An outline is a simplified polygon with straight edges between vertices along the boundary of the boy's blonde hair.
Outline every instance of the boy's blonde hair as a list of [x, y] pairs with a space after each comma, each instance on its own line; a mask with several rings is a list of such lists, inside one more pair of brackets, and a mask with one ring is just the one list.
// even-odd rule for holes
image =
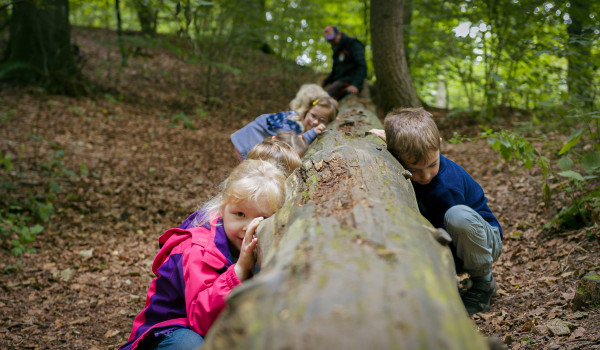
[[310, 102], [321, 96], [328, 96], [327, 92], [318, 84], [303, 84], [298, 91], [296, 95], [292, 101], [290, 101], [290, 109], [297, 112], [300, 115], [304, 115], [308, 107]]
[[315, 106], [320, 106], [329, 110], [331, 112], [327, 116], [327, 123], [331, 122], [336, 118], [339, 111], [339, 104], [337, 100], [328, 95], [323, 95], [325, 96], [320, 96], [310, 101], [306, 107], [303, 113], [300, 113], [300, 120], [304, 120], [309, 110]]
[[242, 162], [234, 168], [226, 180], [221, 183], [219, 193], [204, 205], [201, 209], [201, 213], [194, 222], [194, 226], [200, 226], [210, 221], [217, 215], [221, 215], [224, 209], [227, 204], [235, 204], [247, 202], [252, 203], [257, 203], [264, 206], [270, 211], [275, 212], [282, 206], [285, 200], [285, 184], [286, 176], [283, 170], [273, 162], [261, 160], [250, 159]]
[[421, 108], [405, 108], [401, 109], [395, 109], [388, 113], [384, 120], [384, 127], [388, 151], [398, 159], [410, 160], [412, 163], [417, 164], [425, 159], [431, 151], [435, 151], [440, 149], [440, 136], [437, 126], [430, 113]]
[[274, 139], [284, 142], [291, 146], [293, 150], [297, 153], [300, 158], [304, 155], [308, 147], [307, 143], [302, 136], [297, 134], [293, 131], [289, 131], [285, 130], [287, 131], [282, 131], [278, 132]]
[[[301, 159], [297, 152], [293, 149], [291, 145], [274, 136], [267, 138], [261, 143], [253, 147], [248, 154], [246, 160], [257, 159], [274, 162], [280, 166], [285, 172], [286, 177], [290, 175], [295, 169], [301, 165]], [[298, 137], [295, 132], [291, 132], [297, 139]]]

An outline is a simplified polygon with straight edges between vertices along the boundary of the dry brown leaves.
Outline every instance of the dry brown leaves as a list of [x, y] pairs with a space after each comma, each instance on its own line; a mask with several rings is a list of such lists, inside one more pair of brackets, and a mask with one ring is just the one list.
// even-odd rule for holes
[[[51, 150], [50, 144], [33, 141], [28, 135], [38, 135], [66, 149], [65, 166], [77, 170], [83, 162], [90, 172], [76, 180], [63, 179], [64, 195], [59, 202], [52, 223], [33, 245], [38, 251], [16, 258], [2, 250], [1, 270], [19, 268], [16, 272], [0, 274], [0, 349], [114, 349], [127, 340], [134, 317], [143, 306], [148, 285], [152, 277], [150, 267], [157, 249], [157, 237], [168, 228], [177, 225], [202, 202], [214, 194], [218, 185], [237, 162], [229, 140], [231, 133], [260, 114], [283, 110], [301, 83], [317, 81], [315, 76], [302, 69], [287, 77], [274, 58], [266, 56], [250, 57], [252, 69], [238, 76], [220, 71], [212, 82], [217, 99], [204, 98], [203, 66], [187, 64], [168, 52], [147, 49], [148, 57], [132, 57], [129, 66], [120, 71], [118, 50], [100, 43], [113, 39], [104, 31], [75, 29], [74, 37], [86, 59], [85, 74], [112, 93], [77, 99], [58, 96], [39, 95], [24, 89], [0, 90], [0, 112], [8, 112], [11, 117], [0, 129], [0, 151], [14, 153], [24, 170]], [[563, 203], [547, 208], [541, 205], [540, 175], [505, 163], [482, 141], [475, 144], [448, 145], [443, 152], [467, 169], [482, 185], [504, 229], [504, 252], [494, 268], [500, 289], [489, 313], [474, 316], [473, 321], [483, 333], [498, 336], [513, 349], [588, 349], [599, 348], [600, 316], [598, 310], [573, 312], [570, 307], [580, 276], [600, 266], [597, 228], [557, 233], [549, 238], [538, 228], [548, 221]], [[455, 125], [440, 121], [440, 129], [449, 137], [455, 130], [467, 135], [477, 128], [469, 119]], [[173, 115], [182, 112], [193, 119], [196, 131], [170, 125]], [[199, 107], [209, 112], [203, 116], [195, 116]], [[16, 189], [25, 192], [27, 183]]]

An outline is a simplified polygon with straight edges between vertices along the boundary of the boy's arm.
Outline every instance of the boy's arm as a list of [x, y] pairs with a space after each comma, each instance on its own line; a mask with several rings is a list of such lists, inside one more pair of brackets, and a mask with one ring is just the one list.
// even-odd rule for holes
[[386, 137], [385, 132], [383, 129], [372, 129], [368, 131], [376, 136], [377, 136], [383, 140], [384, 142], [386, 141]]

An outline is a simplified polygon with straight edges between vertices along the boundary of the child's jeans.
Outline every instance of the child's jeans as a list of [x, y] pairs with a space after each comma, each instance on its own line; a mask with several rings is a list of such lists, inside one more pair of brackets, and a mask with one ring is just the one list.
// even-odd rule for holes
[[160, 336], [156, 342], [147, 349], [154, 350], [192, 350], [199, 349], [204, 343], [204, 338], [197, 333], [187, 328], [179, 328], [169, 332]]
[[491, 225], [482, 218], [478, 213], [468, 206], [462, 205], [457, 205], [450, 208], [445, 214], [444, 223], [447, 231], [453, 239], [452, 246], [453, 254], [461, 260], [462, 264], [462, 269], [473, 277], [483, 277], [489, 275], [492, 271], [492, 263], [497, 260], [502, 251], [501, 236], [498, 228]]

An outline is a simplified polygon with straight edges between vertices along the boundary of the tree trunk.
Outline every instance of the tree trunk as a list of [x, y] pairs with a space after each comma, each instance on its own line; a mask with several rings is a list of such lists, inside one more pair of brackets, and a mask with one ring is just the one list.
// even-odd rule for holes
[[85, 92], [85, 82], [76, 64], [73, 54], [70, 39], [70, 28], [68, 15], [69, 9], [68, 0], [47, 0], [38, 5], [34, 1], [28, 0], [14, 2], [10, 25], [10, 35], [2, 66], [0, 70], [0, 79], [20, 83], [40, 83], [53, 92], [63, 93], [74, 95]]
[[121, 66], [125, 68], [128, 64], [128, 55], [123, 38], [122, 23], [121, 19], [120, 2], [119, 0], [115, 0], [115, 11], [117, 22], [117, 39], [118, 45], [120, 49], [122, 61], [121, 59]]
[[382, 126], [374, 113], [361, 107], [359, 97], [351, 96], [344, 99], [340, 116], [311, 146], [304, 158], [303, 165], [288, 178], [288, 194], [285, 205], [273, 216], [262, 223], [258, 231], [261, 272], [242, 286], [235, 289], [227, 300], [228, 306], [213, 325], [206, 338], [205, 349], [485, 349], [487, 345], [470, 320], [459, 297], [452, 256], [448, 247], [449, 235], [443, 231], [435, 230], [419, 212], [411, 183], [403, 177], [402, 165], [387, 151], [383, 142], [366, 131]]
[[567, 81], [569, 93], [572, 100], [579, 103], [588, 110], [593, 110], [593, 92], [595, 88], [592, 84], [594, 69], [595, 69], [591, 53], [591, 49], [594, 38], [594, 34], [592, 28], [592, 22], [589, 16], [590, 12], [590, 2], [587, 0], [572, 0], [570, 9], [568, 9], [571, 21], [567, 28], [569, 37], [568, 48], [568, 74]]
[[267, 43], [265, 39], [268, 24], [266, 20], [266, 5], [265, 0], [237, 0], [230, 3], [230, 6], [234, 7], [232, 11], [234, 24], [231, 33], [231, 41], [235, 41], [245, 46], [259, 49], [266, 53], [272, 53], [272, 50]]
[[143, 0], [133, 0], [133, 4], [137, 14], [138, 19], [140, 23], [141, 28], [141, 32], [145, 35], [152, 37], [156, 36], [156, 28], [157, 24], [158, 12], [153, 3]]
[[404, 0], [403, 9], [403, 21], [402, 25], [403, 31], [402, 36], [403, 34], [403, 48], [405, 59], [406, 59], [407, 67], [410, 67], [410, 54], [409, 47], [410, 41], [411, 27], [413, 8], [413, 0]]
[[377, 78], [376, 82], [379, 103], [385, 113], [395, 107], [417, 107], [422, 106], [413, 86], [404, 51], [403, 24], [404, 0], [371, 0], [371, 35], [374, 71]]

